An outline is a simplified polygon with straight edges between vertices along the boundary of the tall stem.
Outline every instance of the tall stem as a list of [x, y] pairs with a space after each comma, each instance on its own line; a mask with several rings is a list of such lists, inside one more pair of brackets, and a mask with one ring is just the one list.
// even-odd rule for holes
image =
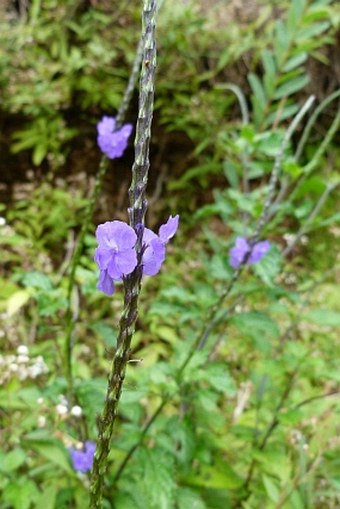
[[90, 487], [90, 509], [102, 508], [102, 494], [110, 447], [125, 375], [127, 363], [129, 359], [131, 341], [134, 333], [138, 310], [137, 307], [141, 284], [142, 270], [141, 260], [142, 256], [142, 239], [147, 202], [145, 194], [148, 179], [149, 161], [149, 149], [153, 112], [154, 90], [154, 82], [156, 63], [155, 23], [156, 0], [144, 0], [143, 13], [143, 61], [140, 81], [139, 106], [135, 143], [135, 159], [132, 169], [132, 182], [129, 190], [130, 206], [129, 212], [130, 218], [130, 224], [135, 230], [138, 238], [136, 247], [138, 263], [133, 273], [124, 279], [124, 309], [120, 320], [116, 351], [109, 374], [106, 397], [102, 414], [99, 420], [99, 430]]
[[[65, 319], [66, 321], [66, 333], [64, 349], [65, 353], [65, 369], [68, 388], [68, 396], [71, 401], [76, 399], [74, 393], [72, 352], [74, 341], [74, 331], [77, 319], [72, 310], [72, 298], [76, 277], [76, 270], [79, 264], [84, 247], [84, 242], [90, 226], [97, 201], [100, 194], [105, 176], [109, 166], [109, 160], [103, 155], [101, 159], [93, 190], [88, 202], [82, 227], [77, 241], [76, 246], [71, 262], [67, 291], [67, 303]], [[139, 73], [142, 58], [143, 40], [141, 36], [138, 46], [127, 86], [125, 90], [123, 98], [116, 117], [116, 127], [117, 129], [122, 125], [133, 94]]]

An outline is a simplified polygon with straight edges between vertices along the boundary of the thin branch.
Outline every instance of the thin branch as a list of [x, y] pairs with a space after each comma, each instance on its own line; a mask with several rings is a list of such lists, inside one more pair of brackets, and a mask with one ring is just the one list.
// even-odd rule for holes
[[333, 101], [340, 96], [340, 89], [339, 89], [324, 99], [314, 111], [307, 123], [302, 135], [300, 139], [296, 150], [294, 156], [294, 158], [297, 162], [300, 158], [306, 143], [310, 135], [310, 132], [316, 121], [321, 112]]
[[291, 138], [303, 117], [311, 107], [316, 97], [311, 96], [304, 104], [299, 112], [294, 118], [287, 130], [285, 134], [278, 152], [274, 162], [273, 170], [272, 171], [269, 182], [269, 186], [267, 195], [262, 213], [255, 227], [255, 232], [253, 236], [253, 242], [256, 242], [263, 228], [268, 220], [268, 214], [273, 201], [274, 196], [285, 153]]
[[325, 190], [322, 194], [320, 198], [303, 225], [301, 227], [291, 244], [287, 245], [282, 254], [286, 257], [291, 253], [304, 234], [308, 231], [308, 226], [315, 218], [319, 213], [321, 209], [327, 200], [330, 194], [340, 183], [332, 183], [327, 185]]

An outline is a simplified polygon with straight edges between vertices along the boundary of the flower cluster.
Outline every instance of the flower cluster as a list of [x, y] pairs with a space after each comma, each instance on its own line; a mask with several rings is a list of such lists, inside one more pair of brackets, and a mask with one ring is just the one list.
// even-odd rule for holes
[[28, 378], [35, 379], [39, 376], [48, 372], [48, 368], [42, 356], [30, 357], [29, 350], [26, 345], [20, 345], [17, 349], [17, 355], [10, 355], [4, 356], [0, 355], [0, 384], [7, 383], [12, 378], [17, 378], [22, 381], [28, 379]]
[[86, 441], [85, 444], [81, 444], [81, 448], [77, 449], [72, 447], [69, 450], [73, 465], [73, 468], [77, 471], [84, 473], [88, 472], [92, 469], [95, 451], [96, 449], [96, 444], [92, 441]]
[[[137, 262], [137, 255], [135, 249], [137, 236], [133, 228], [124, 222], [116, 220], [99, 225], [96, 231], [96, 236], [98, 243], [98, 247], [95, 253], [95, 260], [100, 270], [99, 282], [97, 288], [108, 295], [112, 295], [114, 291], [114, 281], [122, 281], [123, 277], [131, 273], [136, 268]], [[178, 228], [179, 216], [174, 217], [170, 216], [167, 222], [159, 228], [158, 235], [148, 228], [144, 228], [142, 241], [143, 245], [143, 251], [142, 262], [144, 275], [154, 275], [158, 273], [165, 258], [165, 247], [168, 242], [175, 234]]]
[[262, 241], [255, 244], [252, 247], [244, 237], [238, 237], [235, 242], [234, 247], [230, 251], [230, 265], [234, 268], [238, 268], [245, 262], [248, 266], [259, 262], [266, 255], [270, 248], [270, 243], [267, 241]]
[[129, 137], [132, 131], [132, 124], [126, 124], [117, 130], [115, 118], [106, 116], [105, 115], [97, 125], [97, 130], [98, 134], [97, 141], [99, 147], [104, 154], [110, 159], [118, 158], [122, 156], [127, 146]]

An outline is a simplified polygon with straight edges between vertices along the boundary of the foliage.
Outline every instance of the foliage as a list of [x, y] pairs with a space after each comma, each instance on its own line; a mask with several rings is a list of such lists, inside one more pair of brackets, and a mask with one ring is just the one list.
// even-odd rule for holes
[[[308, 79], [307, 62], [312, 58], [324, 59], [324, 46], [331, 43], [336, 6], [332, 1], [280, 2], [283, 14], [275, 20], [264, 4], [255, 20], [226, 29], [212, 24], [214, 12], [205, 17], [196, 5], [165, 2], [160, 13], [160, 54], [157, 105], [160, 122], [194, 143], [192, 166], [176, 179], [174, 174], [167, 182], [168, 194], [160, 206], [172, 209], [180, 203], [182, 227], [170, 248], [160, 276], [143, 280], [138, 322], [119, 412], [119, 422], [110, 456], [104, 507], [117, 509], [142, 508], [272, 509], [335, 508], [339, 506], [339, 378], [336, 351], [339, 343], [340, 311], [336, 275], [339, 212], [332, 194], [338, 183], [339, 152], [332, 143], [339, 120], [336, 115], [326, 127], [323, 138], [312, 137], [304, 119], [285, 150], [281, 148], [292, 117], [301, 106]], [[0, 494], [0, 509], [87, 507], [88, 475], [73, 471], [68, 448], [87, 438], [94, 439], [105, 393], [108, 364], [116, 345], [116, 327], [123, 305], [119, 289], [111, 300], [97, 292], [93, 234], [86, 237], [76, 274], [76, 285], [72, 294], [75, 401], [67, 393], [64, 350], [65, 324], [70, 258], [87, 203], [86, 189], [66, 188], [50, 177], [25, 189], [27, 194], [8, 207], [0, 232], [4, 264], [0, 277], [0, 316], [2, 351], [0, 358]], [[125, 21], [120, 19], [122, 4], [84, 8], [81, 3], [52, 1], [31, 3], [27, 21], [14, 21], [1, 35], [9, 52], [0, 67], [3, 112], [25, 120], [12, 150], [32, 149], [34, 164], [39, 166], [48, 154], [53, 168], [61, 165], [83, 123], [91, 124], [98, 109], [118, 108], [135, 45], [136, 6], [124, 5]], [[282, 156], [277, 194], [263, 233], [273, 247], [258, 265], [244, 269], [215, 316], [205, 340], [197, 343], [211, 318], [210, 311], [234, 276], [227, 257], [236, 235], [252, 236], [268, 192], [267, 180], [279, 152]], [[248, 86], [230, 85], [228, 72], [240, 58], [248, 56]], [[336, 94], [320, 107], [327, 108], [339, 98]], [[194, 210], [198, 200], [187, 199], [196, 192], [202, 204]], [[311, 130], [320, 121], [311, 115]], [[78, 405], [83, 410], [81, 417], [73, 410]]]

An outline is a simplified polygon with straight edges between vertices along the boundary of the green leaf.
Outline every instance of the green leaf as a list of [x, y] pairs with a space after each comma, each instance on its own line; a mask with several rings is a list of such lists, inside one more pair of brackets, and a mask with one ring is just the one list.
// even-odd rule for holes
[[141, 469], [141, 484], [150, 502], [150, 509], [169, 509], [173, 507], [175, 489], [174, 472], [174, 457], [162, 449], [158, 448], [152, 449], [140, 449], [139, 454], [138, 462]]
[[33, 163], [35, 166], [39, 166], [45, 157], [46, 157], [48, 150], [47, 146], [44, 144], [38, 144], [34, 149], [32, 159]]
[[2, 470], [6, 472], [11, 472], [15, 470], [22, 465], [25, 461], [26, 457], [26, 453], [21, 449], [15, 449], [5, 454], [0, 465], [0, 470]]
[[191, 489], [187, 488], [179, 488], [177, 495], [177, 500], [176, 509], [208, 509], [204, 502], [198, 493]]
[[310, 79], [308, 75], [303, 75], [295, 78], [286, 82], [277, 89], [274, 95], [274, 99], [276, 99], [277, 100], [295, 93], [301, 90], [302, 89], [309, 83]]
[[252, 73], [248, 73], [248, 80], [252, 89], [252, 91], [256, 99], [259, 103], [263, 111], [266, 107], [267, 101], [265, 92], [262, 84], [258, 76]]
[[319, 35], [324, 32], [330, 27], [330, 23], [328, 21], [326, 22], [322, 22], [316, 23], [310, 26], [299, 31], [296, 40], [299, 43], [306, 40], [311, 39]]
[[241, 335], [251, 339], [255, 342], [260, 351], [267, 352], [269, 351], [273, 342], [279, 335], [279, 329], [275, 321], [268, 315], [261, 312], [254, 311], [252, 312], [248, 312], [240, 313], [232, 317], [231, 322], [238, 328]]
[[55, 504], [57, 495], [60, 488], [59, 488], [57, 484], [50, 485], [46, 483], [47, 484], [43, 486], [43, 492], [37, 497], [36, 502], [36, 506], [35, 504], [36, 509], [55, 509]]
[[309, 312], [304, 315], [304, 320], [321, 326], [340, 327], [340, 312], [335, 311], [327, 309], [315, 309]]
[[[36, 499], [38, 494], [38, 490], [33, 482], [25, 478], [20, 479], [20, 484], [15, 482], [10, 482], [6, 487], [3, 494], [3, 498], [6, 502], [10, 502], [12, 509], [29, 509], [32, 502], [34, 503]], [[35, 504], [34, 507], [38, 507]]]
[[74, 471], [71, 467], [69, 455], [67, 451], [61, 445], [45, 444], [32, 443], [32, 446], [35, 450], [49, 461], [59, 467], [60, 469], [68, 474], [75, 475]]
[[268, 496], [273, 502], [277, 502], [279, 498], [280, 494], [280, 493], [279, 489], [277, 485], [273, 480], [273, 479], [264, 474], [262, 476], [263, 483]]
[[303, 51], [304, 52], [299, 52], [295, 54], [295, 55], [288, 59], [283, 68], [284, 73], [285, 72], [289, 72], [295, 69], [301, 65], [306, 61], [308, 57], [308, 53]]
[[253, 266], [253, 270], [257, 275], [267, 286], [271, 287], [275, 287], [275, 281], [276, 277], [281, 270], [282, 262], [282, 255], [280, 251], [277, 246], [273, 244], [269, 251], [261, 261]]
[[206, 488], [237, 490], [242, 484], [242, 480], [230, 465], [225, 462], [220, 462], [214, 466], [205, 465], [201, 465], [199, 474], [190, 476], [186, 479], [190, 484]]
[[24, 290], [20, 290], [11, 295], [7, 302], [7, 313], [10, 317], [11, 316], [15, 315], [28, 301], [30, 297], [30, 295], [28, 291]]
[[239, 189], [240, 185], [240, 181], [236, 165], [231, 161], [228, 160], [223, 163], [223, 170], [224, 174], [232, 188], [237, 189]]
[[265, 49], [262, 53], [262, 61], [264, 68], [265, 72], [264, 77], [264, 84], [267, 97], [271, 97], [274, 91], [275, 83], [276, 69], [275, 60], [272, 54], [269, 50]]
[[290, 38], [285, 25], [282, 20], [278, 20], [275, 26], [276, 30], [275, 37], [275, 53], [277, 60], [278, 67], [280, 68], [285, 58], [288, 47], [290, 42]]
[[49, 277], [42, 273], [35, 271], [31, 272], [27, 272], [22, 279], [22, 282], [25, 287], [31, 287], [39, 289], [48, 291], [52, 289], [53, 286]]

